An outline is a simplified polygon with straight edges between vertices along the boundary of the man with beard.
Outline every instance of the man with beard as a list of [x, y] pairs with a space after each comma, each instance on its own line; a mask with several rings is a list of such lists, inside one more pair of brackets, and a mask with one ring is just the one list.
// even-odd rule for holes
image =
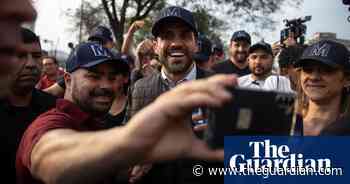
[[1, 134], [7, 138], [1, 139], [4, 150], [7, 155], [7, 160], [6, 169], [12, 171], [12, 178], [10, 183], [16, 183], [15, 170], [15, 157], [18, 145], [19, 145], [21, 137], [28, 126], [37, 116], [53, 107], [55, 103], [56, 98], [35, 88], [36, 83], [39, 82], [41, 70], [41, 60], [42, 52], [39, 37], [34, 34], [33, 32], [25, 28], [21, 29], [23, 43], [18, 47], [18, 59], [25, 65], [15, 74], [13, 83], [11, 85], [11, 91], [7, 99], [2, 101], [3, 109], [3, 114], [1, 117], [5, 123], [3, 128]]
[[156, 37], [155, 46], [155, 53], [159, 56], [159, 60], [162, 65], [161, 72], [155, 74], [137, 81], [131, 90], [131, 95], [129, 99], [129, 103], [127, 115], [127, 118], [129, 118], [144, 107], [153, 101], [160, 94], [173, 88], [180, 83], [206, 77], [211, 74], [197, 67], [192, 57], [196, 52], [198, 50], [196, 41], [197, 39], [197, 30], [194, 18], [191, 12], [180, 7], [173, 7], [175, 6], [166, 8], [162, 11], [157, 19], [154, 23], [152, 29], [152, 34]]
[[[154, 49], [156, 53], [159, 57], [159, 61], [162, 65], [161, 71], [150, 76], [143, 78], [136, 82], [131, 90], [128, 107], [127, 118], [132, 116], [146, 106], [154, 101], [160, 95], [166, 91], [171, 90], [180, 83], [184, 83], [209, 76], [209, 72], [203, 70], [196, 66], [193, 56], [198, 50], [197, 43], [197, 30], [195, 21], [191, 12], [180, 7], [171, 6], [162, 11], [155, 21], [152, 28], [152, 33], [156, 39]], [[168, 184], [172, 183], [203, 182], [203, 178], [194, 176], [191, 171], [195, 163], [188, 160], [179, 160], [177, 161], [154, 165], [142, 182], [147, 183], [156, 183], [160, 181]], [[203, 127], [200, 120], [204, 120], [205, 109], [199, 108], [193, 112], [192, 125], [196, 131], [199, 127]], [[133, 169], [139, 172], [133, 172], [131, 180], [133, 181], [141, 175], [145, 174], [145, 170], [149, 170], [149, 166], [145, 166], [143, 171], [138, 166]], [[200, 132], [195, 132], [200, 136]], [[202, 162], [196, 161], [197, 164]], [[173, 145], [176, 146], [176, 141]]]
[[0, 35], [0, 60], [1, 64], [0, 71], [0, 98], [5, 97], [9, 92], [9, 88], [11, 81], [13, 77], [12, 74], [14, 74], [21, 65], [21, 63], [16, 59], [15, 54], [16, 54], [15, 50], [18, 45], [21, 41], [20, 32], [20, 26], [23, 22], [28, 21], [33, 21], [35, 17], [35, 12], [29, 0], [2, 0], [0, 3], [0, 28], [1, 26]]
[[240, 76], [246, 75], [250, 73], [247, 60], [248, 54], [248, 50], [251, 44], [251, 39], [250, 35], [246, 32], [242, 30], [234, 33], [231, 39], [229, 51], [229, 59], [226, 60], [213, 66], [213, 69], [216, 73], [233, 74]]
[[[67, 62], [67, 72], [64, 76], [67, 87], [64, 98], [57, 100], [56, 107], [38, 117], [26, 131], [23, 137], [17, 154], [16, 165], [18, 184], [61, 183], [113, 183], [113, 177], [117, 171], [137, 163], [160, 161], [179, 158], [178, 157], [223, 160], [223, 150], [214, 151], [209, 149], [205, 143], [194, 136], [192, 131], [188, 124], [188, 118], [191, 114], [192, 109], [199, 106], [219, 107], [233, 98], [226, 89], [235, 85], [237, 79], [233, 76], [216, 76], [209, 79], [183, 84], [169, 92], [163, 94], [149, 106], [137, 114], [124, 126], [103, 130], [100, 119], [107, 113], [113, 101], [116, 88], [114, 86], [120, 65], [120, 58], [116, 58], [109, 50], [96, 43], [89, 42], [78, 46]], [[170, 144], [174, 139], [180, 142], [179, 146], [175, 148]]]
[[238, 78], [238, 82], [240, 87], [257, 89], [272, 90], [280, 91], [291, 92], [290, 82], [289, 79], [283, 76], [272, 75], [271, 71], [273, 63], [273, 55], [271, 46], [269, 44], [262, 41], [257, 43], [253, 45], [249, 48], [249, 54], [248, 59], [249, 67], [252, 73]]

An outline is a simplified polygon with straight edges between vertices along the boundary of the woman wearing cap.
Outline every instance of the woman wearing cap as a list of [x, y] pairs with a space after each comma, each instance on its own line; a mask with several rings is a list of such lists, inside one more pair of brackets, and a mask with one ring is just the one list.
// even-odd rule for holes
[[344, 45], [332, 41], [324, 40], [312, 45], [305, 50], [300, 60], [296, 63], [296, 67], [298, 67], [299, 80], [298, 93], [298, 110], [303, 118], [303, 129], [304, 135], [318, 136], [327, 127], [347, 114], [348, 108], [347, 102], [349, 96], [346, 90], [350, 83], [350, 72], [349, 52]]

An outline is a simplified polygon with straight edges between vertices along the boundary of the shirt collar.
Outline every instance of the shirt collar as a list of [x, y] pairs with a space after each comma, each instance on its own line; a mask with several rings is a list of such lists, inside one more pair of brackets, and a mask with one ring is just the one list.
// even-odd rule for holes
[[195, 64], [194, 65], [193, 63], [192, 68], [189, 73], [185, 76], [186, 77], [176, 82], [174, 82], [166, 76], [164, 69], [165, 68], [162, 68], [161, 73], [161, 75], [162, 79], [166, 81], [170, 84], [171, 84], [171, 87], [175, 87], [176, 85], [181, 83], [185, 81], [189, 81], [194, 80], [197, 78], [197, 68]]
[[245, 82], [249, 85], [247, 86], [253, 85], [253, 86], [255, 85], [257, 87], [261, 87], [263, 86], [265, 81], [263, 80], [254, 80], [252, 74], [249, 74], [248, 79], [247, 77], [247, 82]]

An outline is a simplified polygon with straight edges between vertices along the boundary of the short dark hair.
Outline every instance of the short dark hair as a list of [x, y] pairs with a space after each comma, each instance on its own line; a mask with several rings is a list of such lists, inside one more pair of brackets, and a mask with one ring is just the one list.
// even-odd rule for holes
[[42, 62], [44, 59], [49, 59], [53, 60], [56, 65], [60, 65], [59, 64], [56, 58], [52, 56], [45, 56], [42, 58]]
[[25, 43], [39, 43], [40, 45], [40, 40], [39, 36], [38, 36], [33, 32], [29, 29], [25, 28], [22, 27], [21, 29], [22, 41]]

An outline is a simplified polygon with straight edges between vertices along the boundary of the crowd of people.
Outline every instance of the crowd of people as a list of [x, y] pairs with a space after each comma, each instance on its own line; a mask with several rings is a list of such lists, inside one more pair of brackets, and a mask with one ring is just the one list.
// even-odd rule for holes
[[[132, 53], [133, 34], [144, 27], [143, 20], [135, 21], [129, 28], [120, 52], [112, 50], [115, 45], [111, 30], [104, 26], [98, 26], [86, 41], [76, 46], [65, 63], [65, 68], [60, 68], [56, 58], [45, 54], [41, 47], [39, 36], [21, 24], [35, 20], [36, 12], [29, 0], [2, 0], [0, 8], [0, 60], [3, 64], [0, 70], [0, 116], [5, 124], [0, 133], [2, 144], [1, 158], [6, 167], [3, 174], [9, 183], [28, 184], [55, 183], [165, 183], [169, 184], [216, 183], [223, 183], [223, 178], [205, 175], [199, 177], [192, 174], [192, 167], [197, 164], [210, 167], [223, 167], [224, 153], [222, 149], [211, 150], [205, 142], [203, 132], [207, 129], [208, 117], [212, 108], [218, 108], [235, 98], [228, 89], [233, 87], [296, 94], [296, 112], [302, 121], [301, 134], [306, 136], [335, 135], [347, 135], [349, 131], [350, 57], [349, 50], [342, 44], [329, 40], [323, 40], [308, 46], [301, 46], [296, 43], [292, 34], [281, 45], [252, 40], [250, 34], [243, 30], [234, 31], [229, 43], [227, 60], [225, 57], [225, 49], [221, 43], [212, 41], [205, 35], [199, 33], [196, 26], [196, 20], [191, 12], [181, 7], [173, 6], [163, 9], [153, 22], [151, 33], [154, 37], [148, 38], [137, 44], [136, 53]], [[297, 55], [286, 62], [282, 56], [289, 50], [298, 50]]]

